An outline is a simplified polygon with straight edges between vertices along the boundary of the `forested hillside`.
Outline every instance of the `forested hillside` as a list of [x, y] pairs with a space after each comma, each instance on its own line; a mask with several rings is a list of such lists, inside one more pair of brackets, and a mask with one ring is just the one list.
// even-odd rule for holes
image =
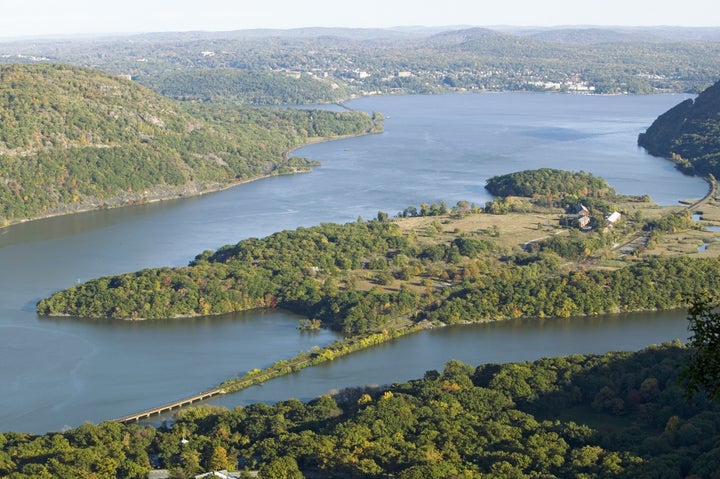
[[373, 123], [366, 114], [273, 110], [227, 109], [222, 115], [214, 110], [188, 109], [128, 80], [90, 69], [60, 65], [0, 65], [0, 225], [19, 220], [103, 206], [112, 206], [214, 189], [259, 176], [292, 171], [303, 163], [287, 164], [282, 152], [311, 138], [363, 133], [371, 130]]
[[720, 412], [717, 405], [700, 397], [685, 399], [677, 378], [688, 362], [689, 350], [676, 344], [649, 348], [641, 352], [547, 358], [532, 362], [470, 366], [451, 360], [442, 371], [427, 371], [424, 378], [391, 386], [347, 390], [306, 403], [291, 398], [273, 405], [255, 404], [230, 410], [204, 407], [180, 411], [175, 422], [160, 429], [107, 422], [39, 436], [10, 432], [0, 433], [0, 476], [12, 479], [68, 477], [145, 479], [151, 469], [167, 468], [174, 478], [189, 477], [211, 470], [259, 470], [261, 478], [346, 477], [362, 478], [395, 477], [399, 479], [501, 479], [558, 478], [609, 479], [682, 478], [715, 479], [720, 468]]
[[639, 135], [638, 144], [654, 155], [672, 159], [683, 171], [700, 175], [712, 174], [716, 177], [720, 176], [720, 81], [699, 94], [695, 100], [689, 99], [684, 101], [657, 118], [645, 133]]

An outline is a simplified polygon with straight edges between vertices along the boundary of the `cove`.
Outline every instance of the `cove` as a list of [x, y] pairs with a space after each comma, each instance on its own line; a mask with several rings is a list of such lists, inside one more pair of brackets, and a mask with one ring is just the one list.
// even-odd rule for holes
[[[152, 267], [184, 265], [200, 252], [288, 228], [374, 217], [379, 209], [394, 214], [411, 204], [444, 201], [451, 206], [461, 199], [482, 204], [492, 198], [484, 190], [485, 179], [497, 174], [544, 166], [587, 171], [606, 178], [621, 194], [649, 194], [660, 204], [675, 204], [678, 200], [701, 197], [708, 189], [701, 179], [681, 175], [668, 161], [651, 157], [635, 146], [637, 136], [659, 115], [685, 98], [680, 95], [598, 97], [573, 95], [504, 93], [500, 94], [386, 97], [364, 98], [347, 103], [353, 109], [382, 112], [388, 117], [383, 134], [318, 144], [299, 149], [296, 154], [323, 162], [312, 174], [270, 178], [200, 197], [45, 219], [0, 230], [0, 431], [43, 432], [114, 418], [197, 393], [235, 376], [335, 340], [336, 335], [326, 330], [310, 336], [297, 330], [298, 318], [278, 310], [220, 317], [135, 323], [38, 318], [33, 307], [40, 298], [91, 278]], [[416, 335], [250, 389], [236, 404], [255, 399], [273, 401], [290, 397], [307, 398], [349, 385], [382, 384], [421, 376], [426, 369], [436, 369], [452, 358], [471, 363], [511, 360], [496, 356], [502, 349], [486, 356], [463, 356], [464, 352], [489, 349], [478, 344], [489, 332], [469, 326], [450, 341], [452, 355], [438, 353], [429, 365], [422, 362], [441, 337], [454, 331], [455, 327]], [[639, 349], [650, 344], [686, 337], [684, 312], [675, 312], [665, 328], [653, 313], [636, 320], [609, 319], [610, 324], [645, 325], [633, 335], [620, 328], [609, 328], [608, 349]], [[554, 338], [574, 347], [574, 352], [590, 352], [605, 329], [579, 320], [580, 330], [547, 338], [542, 328], [518, 327], [515, 334], [528, 337], [538, 357], [564, 354]], [[419, 367], [394, 376], [405, 360]], [[303, 386], [317, 382], [313, 390], [293, 389], [293, 382]], [[415, 350], [394, 350], [403, 345], [421, 344]], [[632, 345], [622, 342], [630, 335], [637, 339]], [[461, 341], [465, 336], [478, 338], [469, 344]]]

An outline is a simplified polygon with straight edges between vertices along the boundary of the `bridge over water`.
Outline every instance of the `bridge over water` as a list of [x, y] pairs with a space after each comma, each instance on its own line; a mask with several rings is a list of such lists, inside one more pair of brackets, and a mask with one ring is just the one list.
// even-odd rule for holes
[[167, 412], [190, 405], [196, 402], [202, 401], [226, 393], [225, 388], [214, 388], [191, 396], [160, 406], [129, 415], [114, 419], [113, 421], [127, 424], [150, 418], [152, 416], [158, 415]]

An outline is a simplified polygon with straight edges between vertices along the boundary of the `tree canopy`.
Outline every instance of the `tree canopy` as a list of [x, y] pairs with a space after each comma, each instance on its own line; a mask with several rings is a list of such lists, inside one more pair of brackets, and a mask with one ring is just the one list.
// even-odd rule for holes
[[688, 341], [692, 349], [690, 364], [685, 369], [681, 377], [685, 385], [687, 395], [691, 396], [696, 393], [701, 393], [714, 400], [720, 401], [720, 316], [717, 299], [706, 294], [702, 296], [694, 296], [689, 312], [689, 329], [692, 334]]
[[[401, 230], [396, 221], [376, 221], [330, 224], [279, 232], [262, 239], [253, 238], [199, 254], [187, 267], [155, 268], [116, 276], [100, 278], [76, 285], [40, 301], [36, 307], [40, 314], [102, 318], [133, 319], [212, 315], [265, 307], [284, 307], [351, 336], [382, 331], [400, 322], [419, 323], [426, 320], [447, 324], [488, 321], [521, 317], [565, 317], [629, 311], [681, 308], [699, 283], [711, 289], [720, 289], [720, 262], [713, 258], [692, 258], [685, 256], [648, 257], [622, 263], [612, 268], [578, 269], [560, 267], [566, 261], [581, 262], [612, 244], [613, 235], [600, 232], [553, 235], [511, 255], [500, 247], [492, 231], [470, 233], [443, 231], [445, 226], [429, 213], [427, 235], [421, 239], [415, 232]], [[454, 209], [449, 215], [481, 214]]]
[[526, 170], [492, 177], [488, 179], [485, 187], [492, 195], [507, 197], [507, 196], [538, 197], [546, 198], [549, 202], [558, 203], [566, 196], [599, 198], [615, 196], [615, 190], [602, 179], [584, 171], [574, 172], [549, 168], [542, 168], [535, 170]]

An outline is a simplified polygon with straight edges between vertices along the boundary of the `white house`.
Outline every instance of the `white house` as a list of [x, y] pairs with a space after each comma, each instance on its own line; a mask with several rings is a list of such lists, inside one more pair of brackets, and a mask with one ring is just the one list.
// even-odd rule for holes
[[621, 215], [619, 212], [615, 211], [606, 217], [606, 222], [608, 226], [613, 226], [620, 219]]

